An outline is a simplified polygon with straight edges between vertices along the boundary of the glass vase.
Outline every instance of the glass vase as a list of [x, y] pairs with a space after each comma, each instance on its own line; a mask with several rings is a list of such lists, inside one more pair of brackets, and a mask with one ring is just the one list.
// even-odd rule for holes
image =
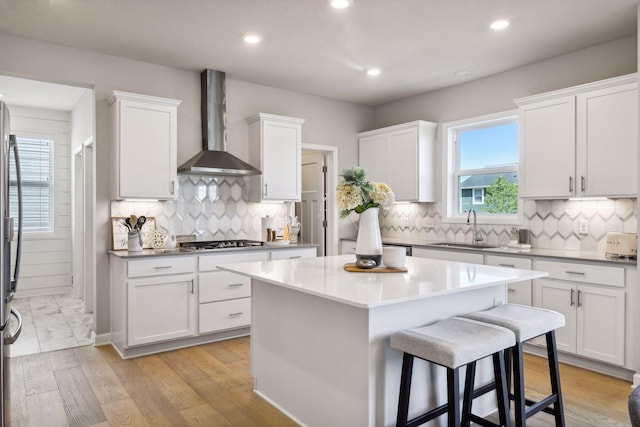
[[375, 261], [377, 266], [381, 265], [382, 259], [382, 245], [378, 214], [379, 214], [379, 208], [375, 207], [366, 210], [360, 214], [356, 247], [356, 260], [367, 259]]

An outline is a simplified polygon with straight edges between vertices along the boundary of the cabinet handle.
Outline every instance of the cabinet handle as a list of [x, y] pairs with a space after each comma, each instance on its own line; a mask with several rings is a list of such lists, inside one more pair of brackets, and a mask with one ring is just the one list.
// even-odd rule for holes
[[575, 304], [575, 291], [576, 290], [572, 289], [570, 291], [570, 306], [574, 306]]
[[267, 196], [268, 192], [267, 182], [266, 184], [265, 182], [264, 187], [264, 196]]
[[175, 194], [175, 180], [172, 180], [170, 184], [170, 194], [173, 195]]
[[497, 264], [502, 267], [515, 268], [515, 265], [513, 264]]
[[295, 259], [302, 258], [302, 256], [291, 256], [287, 259]]
[[235, 313], [230, 313], [228, 316], [231, 318], [242, 316], [245, 313], [241, 312], [237, 312]]
[[172, 267], [170, 266], [156, 266], [155, 269], [158, 270], [169, 269]]
[[240, 287], [244, 285], [243, 283], [239, 283], [235, 284], [231, 284], [227, 287], [231, 288], [235, 288]]
[[584, 192], [586, 187], [586, 181], [584, 176], [581, 176], [581, 191]]
[[566, 274], [573, 275], [585, 276], [585, 274], [584, 272], [574, 271], [565, 271]]
[[583, 291], [579, 290], [577, 292], [577, 307], [580, 307], [582, 304], [582, 292]]
[[573, 178], [571, 175], [569, 178], [569, 192], [573, 192]]
[[508, 293], [513, 294], [516, 292], [515, 289], [511, 288], [508, 288]]

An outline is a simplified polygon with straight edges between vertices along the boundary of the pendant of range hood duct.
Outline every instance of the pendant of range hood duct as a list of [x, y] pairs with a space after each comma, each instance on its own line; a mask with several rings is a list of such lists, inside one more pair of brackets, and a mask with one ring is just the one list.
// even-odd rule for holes
[[226, 151], [227, 136], [226, 131], [226, 93], [225, 72], [208, 69], [201, 72], [201, 108], [202, 130], [203, 150], [194, 156], [178, 168], [178, 173], [185, 174], [202, 174], [222, 176], [239, 176], [260, 175], [261, 171]]

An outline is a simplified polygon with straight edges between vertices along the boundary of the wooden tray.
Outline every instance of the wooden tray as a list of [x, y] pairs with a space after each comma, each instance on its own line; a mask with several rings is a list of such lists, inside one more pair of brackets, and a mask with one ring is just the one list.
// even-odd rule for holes
[[358, 267], [353, 263], [348, 263], [344, 265], [344, 269], [349, 272], [358, 272], [381, 273], [403, 273], [408, 271], [407, 267], [395, 268], [391, 268], [383, 266], [381, 267], [377, 267], [370, 269], [363, 269]]

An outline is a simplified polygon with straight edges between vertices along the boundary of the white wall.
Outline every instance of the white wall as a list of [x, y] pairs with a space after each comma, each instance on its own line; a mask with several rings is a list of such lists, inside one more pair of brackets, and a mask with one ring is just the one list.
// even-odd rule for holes
[[71, 284], [71, 185], [70, 148], [70, 114], [65, 112], [45, 110], [13, 106], [9, 106], [11, 113], [11, 132], [17, 134], [34, 134], [51, 135], [54, 139], [54, 232], [50, 234], [24, 234], [20, 280], [17, 296], [38, 295], [64, 292], [69, 291]]
[[[109, 333], [109, 266], [107, 252], [110, 248], [110, 230], [108, 225], [110, 212], [110, 198], [109, 139], [111, 121], [107, 99], [113, 89], [182, 100], [178, 113], [178, 164], [185, 161], [201, 149], [200, 113], [200, 73], [161, 66], [103, 54], [30, 40], [0, 33], [0, 73], [16, 76], [91, 87], [95, 89], [96, 114], [97, 176], [96, 214], [97, 234], [97, 307], [96, 334]], [[304, 118], [308, 121], [303, 130], [303, 142], [338, 146], [341, 168], [357, 162], [356, 132], [373, 127], [374, 120], [373, 108], [242, 82], [227, 76], [228, 89], [227, 93], [229, 129], [228, 151], [246, 158], [247, 147], [244, 118], [258, 112], [281, 114]]]

